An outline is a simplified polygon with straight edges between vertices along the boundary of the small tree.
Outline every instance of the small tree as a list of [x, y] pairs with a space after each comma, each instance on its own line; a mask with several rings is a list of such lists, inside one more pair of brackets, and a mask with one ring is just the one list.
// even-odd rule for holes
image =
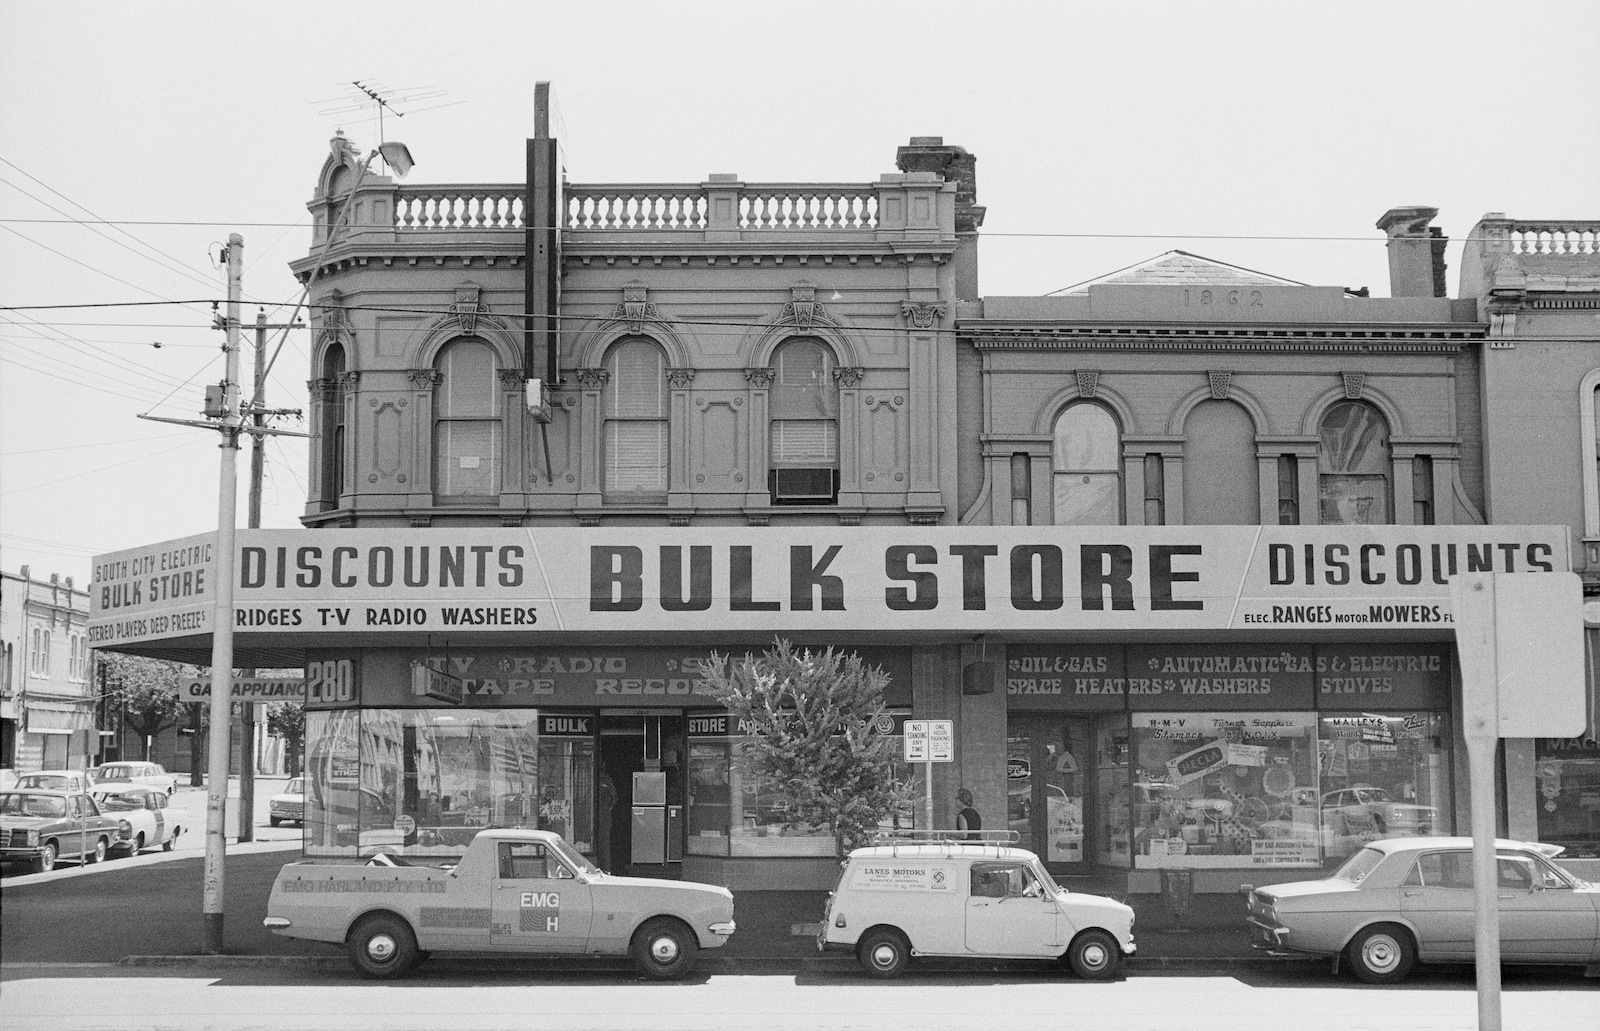
[[857, 655], [834, 652], [795, 651], [788, 641], [780, 639], [765, 653], [735, 661], [714, 653], [705, 674], [713, 696], [730, 711], [751, 739], [737, 760], [740, 773], [779, 784], [798, 821], [832, 829], [838, 856], [866, 842], [881, 822], [906, 801], [911, 787], [893, 779], [894, 740], [884, 729], [893, 725], [882, 696], [889, 677], [878, 667], [865, 666]]
[[184, 714], [177, 683], [188, 668], [171, 662], [139, 656], [112, 654], [100, 657], [105, 666], [104, 679], [112, 704], [123, 706], [127, 724], [140, 738], [140, 758], [148, 761], [150, 754], [150, 741], [163, 730], [177, 726]]
[[284, 739], [286, 752], [285, 766], [290, 777], [300, 775], [305, 726], [305, 709], [302, 702], [284, 702], [267, 706], [267, 724], [270, 732]]

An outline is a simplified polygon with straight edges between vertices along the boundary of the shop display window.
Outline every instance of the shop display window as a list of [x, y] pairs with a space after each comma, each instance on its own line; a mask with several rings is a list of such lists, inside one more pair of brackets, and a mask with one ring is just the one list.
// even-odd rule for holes
[[1383, 837], [1451, 834], [1450, 776], [1444, 715], [1435, 713], [1362, 713], [1322, 716], [1318, 736], [1320, 791], [1318, 802], [1321, 841], [1326, 862], [1335, 862], [1357, 851], [1367, 842]]
[[1134, 863], [1137, 868], [1219, 868], [1249, 866], [1300, 867], [1320, 865], [1318, 813], [1316, 716], [1308, 712], [1267, 712], [1239, 713], [1154, 712], [1133, 714], [1134, 778], [1131, 788]]
[[539, 754], [535, 710], [421, 710], [348, 710], [307, 712], [306, 738], [306, 855], [344, 858], [394, 848], [409, 854], [459, 855], [479, 830], [491, 827], [537, 827], [544, 799], [539, 792]]
[[1095, 756], [1097, 771], [1095, 783], [1095, 811], [1099, 823], [1093, 836], [1095, 861], [1108, 866], [1128, 867], [1131, 863], [1130, 788], [1130, 743], [1128, 727], [1125, 718], [1119, 716], [1098, 719], [1095, 729]]
[[1579, 739], [1539, 739], [1536, 750], [1539, 841], [1564, 846], [1563, 858], [1600, 858], [1600, 742], [1593, 738]]

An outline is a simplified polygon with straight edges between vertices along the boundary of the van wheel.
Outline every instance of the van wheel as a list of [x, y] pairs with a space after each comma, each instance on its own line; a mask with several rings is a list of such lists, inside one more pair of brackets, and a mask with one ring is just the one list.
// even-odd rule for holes
[[1398, 983], [1406, 977], [1415, 959], [1415, 949], [1410, 934], [1402, 927], [1392, 924], [1377, 924], [1364, 929], [1353, 938], [1347, 948], [1346, 956], [1356, 978], [1366, 983], [1377, 984]]
[[676, 919], [656, 918], [645, 923], [634, 936], [629, 950], [636, 968], [643, 976], [656, 980], [669, 980], [686, 976], [695, 966], [698, 943], [691, 931]]
[[891, 927], [869, 931], [860, 941], [857, 950], [858, 960], [867, 973], [874, 977], [884, 979], [896, 977], [904, 972], [910, 961], [910, 946], [903, 934]]
[[1103, 980], [1111, 978], [1115, 974], [1120, 957], [1120, 949], [1111, 935], [1101, 930], [1088, 930], [1079, 935], [1070, 945], [1066, 955], [1068, 964], [1075, 975], [1084, 980]]
[[347, 952], [352, 965], [363, 974], [369, 977], [383, 979], [402, 976], [417, 963], [419, 955], [415, 937], [406, 922], [391, 914], [377, 914], [360, 921], [347, 938]]

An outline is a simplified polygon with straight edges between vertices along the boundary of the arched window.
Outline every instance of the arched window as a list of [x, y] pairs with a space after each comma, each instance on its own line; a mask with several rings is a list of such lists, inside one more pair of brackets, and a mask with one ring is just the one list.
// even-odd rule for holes
[[1184, 522], [1189, 525], [1254, 525], [1260, 522], [1259, 493], [1259, 471], [1256, 451], [1254, 422], [1242, 405], [1226, 400], [1206, 400], [1193, 407], [1184, 423], [1183, 490]]
[[663, 497], [669, 486], [669, 398], [665, 375], [665, 354], [654, 341], [644, 338], [632, 338], [617, 343], [607, 354], [605, 367], [608, 374], [603, 395], [604, 427], [604, 489], [606, 496]]
[[1059, 525], [1117, 525], [1121, 523], [1120, 431], [1114, 417], [1097, 403], [1079, 402], [1067, 407], [1055, 421], [1053, 446], [1053, 477], [1055, 522]]
[[1320, 509], [1320, 521], [1325, 524], [1386, 524], [1392, 521], [1391, 503], [1389, 429], [1382, 415], [1370, 405], [1357, 401], [1342, 401], [1332, 406], [1321, 421], [1318, 457]]
[[434, 490], [437, 497], [464, 498], [488, 498], [498, 496], [501, 441], [499, 406], [498, 364], [494, 350], [481, 340], [461, 339], [444, 347], [435, 364], [440, 376], [434, 392]]
[[770, 394], [770, 485], [773, 502], [787, 504], [831, 504], [836, 499], [838, 479], [838, 391], [834, 376], [835, 360], [830, 348], [815, 338], [793, 338], [778, 346], [773, 357], [775, 375]]
[[346, 369], [343, 345], [332, 344], [324, 355], [318, 394], [320, 438], [320, 500], [325, 508], [336, 508], [345, 489], [346, 418], [343, 380]]

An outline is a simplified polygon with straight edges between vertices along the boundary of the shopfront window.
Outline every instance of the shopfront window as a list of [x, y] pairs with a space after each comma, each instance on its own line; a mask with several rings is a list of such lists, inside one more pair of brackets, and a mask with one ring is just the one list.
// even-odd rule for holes
[[1194, 713], [1180, 712], [1141, 712], [1133, 715], [1134, 777], [1132, 807], [1136, 868], [1191, 868], [1255, 866], [1290, 867], [1319, 865], [1316, 718], [1307, 712]]
[[1130, 808], [1130, 737], [1126, 719], [1119, 715], [1098, 719], [1095, 732], [1095, 814], [1098, 821], [1096, 831], [1092, 838], [1096, 862], [1106, 865], [1128, 867], [1131, 861]]
[[1600, 742], [1593, 738], [1571, 739], [1539, 739], [1536, 750], [1536, 768], [1538, 787], [1538, 836], [1540, 841], [1564, 846], [1563, 858], [1600, 858]]
[[1380, 714], [1363, 712], [1322, 717], [1318, 737], [1320, 781], [1319, 814], [1324, 860], [1331, 861], [1351, 855], [1368, 842], [1382, 837], [1439, 835], [1450, 833], [1449, 774], [1443, 714], [1433, 713]]
[[422, 710], [311, 711], [307, 715], [307, 775], [305, 848], [307, 856], [352, 856], [393, 848], [409, 854], [459, 855], [479, 830], [491, 827], [535, 827], [540, 817], [539, 754], [534, 710]]

